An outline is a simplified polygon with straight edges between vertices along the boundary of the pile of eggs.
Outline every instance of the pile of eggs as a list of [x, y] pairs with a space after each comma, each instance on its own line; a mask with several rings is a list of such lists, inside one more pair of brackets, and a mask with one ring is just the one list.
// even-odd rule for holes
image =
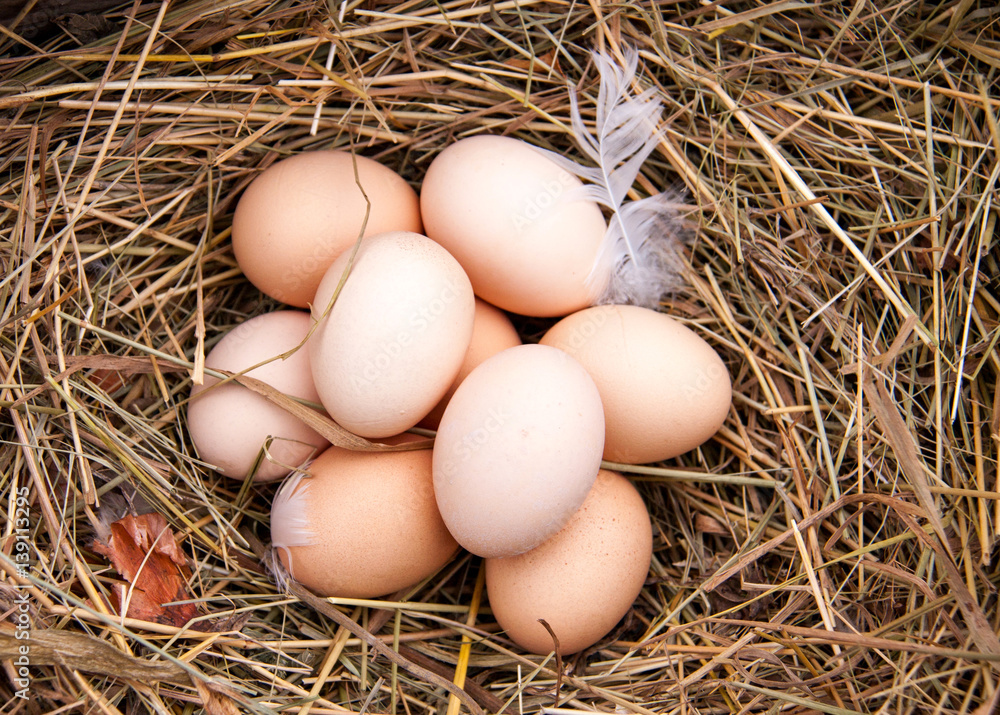
[[[335, 446], [296, 417], [239, 384], [209, 378], [193, 388], [186, 421], [201, 458], [229, 477], [265, 481], [287, 477], [272, 502], [271, 527], [274, 550], [293, 579], [326, 596], [368, 598], [398, 593], [433, 576], [463, 548], [483, 558], [491, 611], [506, 635], [529, 652], [551, 652], [574, 653], [602, 639], [628, 611], [644, 584], [652, 555], [652, 526], [641, 496], [626, 478], [602, 468], [602, 461], [639, 464], [664, 460], [696, 448], [721, 428], [731, 404], [730, 375], [716, 352], [693, 331], [659, 311], [628, 305], [590, 306], [595, 289], [588, 277], [608, 225], [598, 205], [583, 198], [580, 181], [523, 141], [499, 136], [477, 136], [451, 144], [429, 166], [419, 196], [398, 174], [371, 159], [337, 151], [305, 152], [274, 163], [248, 186], [235, 211], [231, 238], [237, 261], [252, 284], [290, 308], [252, 318], [223, 337], [206, 358], [206, 368], [249, 374], [297, 400], [320, 407], [345, 429], [396, 450], [354, 451]], [[523, 344], [505, 311], [537, 317], [561, 317], [537, 344]], [[415, 426], [437, 431], [432, 450], [405, 448]]]

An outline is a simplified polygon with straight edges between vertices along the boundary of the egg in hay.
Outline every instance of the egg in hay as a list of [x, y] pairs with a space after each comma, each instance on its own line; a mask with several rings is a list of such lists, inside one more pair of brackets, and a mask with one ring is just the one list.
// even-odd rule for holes
[[439, 509], [448, 528], [462, 546], [474, 554], [486, 557], [510, 556], [527, 551], [558, 531], [582, 504], [599, 470], [604, 438], [603, 412], [597, 388], [585, 370], [565, 352], [542, 345], [521, 345], [504, 350], [483, 362], [461, 383], [446, 408], [435, 439], [433, 459], [434, 489]]
[[543, 336], [541, 343], [564, 350], [583, 365], [597, 384], [605, 411], [606, 433], [604, 457], [609, 461], [632, 464], [648, 463], [674, 457], [697, 447], [712, 437], [723, 425], [731, 404], [731, 384], [729, 374], [720, 356], [703, 338], [677, 320], [657, 311], [630, 305], [594, 306], [573, 314], [560, 321]]
[[480, 298], [476, 298], [473, 330], [469, 346], [459, 372], [447, 393], [421, 422], [417, 425], [429, 429], [437, 429], [446, 406], [457, 388], [472, 371], [477, 366], [491, 356], [505, 349], [516, 346], [522, 342], [514, 326], [504, 312]]
[[528, 143], [509, 137], [482, 135], [459, 140], [442, 151], [429, 166], [421, 188], [421, 211], [427, 235], [447, 248], [465, 268], [478, 296], [505, 310], [531, 316], [561, 316], [590, 305], [595, 292], [604, 287], [587, 284], [607, 227], [599, 205], [582, 197], [582, 182]]
[[446, 529], [435, 504], [431, 478], [431, 451], [363, 452], [331, 447], [316, 459], [305, 472], [297, 472], [284, 483], [275, 498], [271, 512], [271, 537], [277, 556], [293, 578], [322, 595], [361, 598], [379, 597], [416, 584], [442, 567], [458, 551], [458, 545]]
[[318, 324], [308, 344], [314, 378], [321, 402], [335, 421], [360, 436], [378, 438], [399, 434], [416, 425], [443, 396], [457, 376], [471, 339], [475, 308], [471, 283], [457, 261], [443, 248], [423, 235], [406, 232], [390, 232], [364, 239], [350, 267], [350, 271], [335, 302], [330, 303], [352, 256], [348, 251], [330, 266], [318, 289], [311, 311]]
[[[249, 473], [267, 443], [267, 456], [260, 464], [255, 476], [256, 482], [281, 478], [329, 445], [327, 440], [288, 412], [247, 388], [233, 381], [220, 386], [217, 378], [207, 375], [203, 385], [193, 385], [187, 409], [188, 430], [201, 458], [227, 476], [241, 479]], [[206, 356], [205, 366], [212, 369], [240, 372], [266, 361], [245, 374], [267, 383], [287, 395], [313, 402], [319, 399], [312, 378], [308, 351], [302, 345], [311, 326], [310, 314], [300, 311], [277, 311], [258, 316], [243, 323], [225, 335]], [[279, 356], [298, 347], [284, 359]]]
[[289, 305], [306, 308], [312, 300], [321, 279], [329, 265], [356, 242], [364, 227], [364, 235], [399, 230], [418, 232], [422, 230], [417, 194], [402, 177], [389, 168], [369, 158], [342, 151], [312, 151], [294, 155], [276, 162], [253, 180], [239, 200], [233, 217], [232, 240], [236, 260], [248, 279], [263, 292]]
[[562, 654], [575, 653], [595, 643], [609, 633], [630, 608], [643, 587], [650, 566], [652, 551], [652, 528], [649, 514], [641, 497], [629, 481], [617, 473], [602, 469], [582, 506], [559, 532], [536, 548], [514, 557], [486, 560], [486, 589], [493, 614], [506, 635], [526, 650], [540, 655], [556, 650], [551, 634], [538, 622], [542, 618], [553, 630]]

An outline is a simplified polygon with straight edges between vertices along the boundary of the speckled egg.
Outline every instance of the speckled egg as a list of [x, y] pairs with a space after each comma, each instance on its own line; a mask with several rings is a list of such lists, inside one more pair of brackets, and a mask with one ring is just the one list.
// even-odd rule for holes
[[652, 529], [649, 515], [641, 497], [629, 481], [617, 473], [602, 470], [581, 508], [558, 533], [538, 547], [519, 556], [486, 560], [486, 587], [492, 612], [505, 634], [524, 649], [537, 654], [545, 654], [556, 650], [552, 637], [538, 621], [543, 618], [555, 633], [561, 654], [575, 653], [592, 645], [608, 634], [628, 611], [641, 591], [650, 566], [652, 550]]

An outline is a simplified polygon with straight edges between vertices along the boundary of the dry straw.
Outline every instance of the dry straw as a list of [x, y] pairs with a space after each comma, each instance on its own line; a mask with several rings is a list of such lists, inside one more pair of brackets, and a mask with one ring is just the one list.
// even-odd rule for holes
[[[987, 713], [1000, 699], [997, 583], [1000, 290], [996, 229], [1000, 162], [1000, 14], [992, 2], [705, 3], [508, 0], [289, 2], [191, 0], [130, 6], [29, 39], [11, 25], [0, 35], [0, 367], [2, 524], [0, 602], [3, 712], [151, 712], [432, 713], [451, 711], [580, 713], [797, 712]], [[683, 286], [663, 307], [711, 341], [731, 369], [735, 402], [725, 427], [708, 445], [675, 461], [631, 471], [655, 518], [655, 553], [648, 583], [621, 627], [586, 653], [566, 658], [525, 656], [499, 632], [477, 589], [478, 562], [463, 556], [423, 584], [383, 602], [325, 602], [294, 586], [281, 592], [263, 565], [272, 489], [225, 481], [199, 462], [185, 433], [183, 402], [205, 353], [224, 330], [273, 307], [240, 276], [227, 239], [235, 198], [259, 170], [285, 155], [312, 148], [353, 147], [419, 182], [430, 160], [452, 139], [483, 132], [510, 134], [582, 160], [569, 138], [569, 83], [581, 93], [585, 117], [597, 90], [589, 49], [619, 53], [626, 44], [640, 48], [637, 91], [656, 86], [666, 109], [663, 137], [632, 190], [635, 199], [674, 185], [687, 190], [686, 218], [694, 231]], [[183, 628], [122, 617], [108, 603], [120, 579], [90, 543], [128, 509], [166, 516], [192, 566], [189, 589], [202, 618]], [[18, 698], [18, 646], [30, 645], [29, 702]], [[17, 570], [18, 543], [29, 544], [30, 570]], [[21, 493], [30, 493], [27, 517], [17, 510]]]

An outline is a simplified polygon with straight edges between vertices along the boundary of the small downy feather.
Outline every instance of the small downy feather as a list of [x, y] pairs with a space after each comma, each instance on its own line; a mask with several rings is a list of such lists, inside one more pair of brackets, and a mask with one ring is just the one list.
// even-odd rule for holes
[[543, 150], [555, 163], [587, 182], [580, 193], [572, 198], [597, 202], [613, 211], [607, 231], [587, 281], [594, 297], [593, 304], [634, 304], [652, 308], [657, 306], [662, 295], [677, 286], [681, 269], [680, 248], [686, 233], [675, 208], [681, 197], [680, 192], [668, 191], [636, 201], [624, 201], [643, 164], [661, 138], [662, 105], [652, 87], [633, 97], [629, 89], [636, 74], [638, 51], [626, 47], [624, 68], [602, 52], [591, 53], [601, 76], [596, 109], [595, 129], [593, 133], [584, 124], [575, 92], [570, 92], [572, 128], [577, 145], [596, 166], [583, 166], [557, 153]]
[[[284, 481], [275, 496], [271, 511], [271, 535], [273, 550], [285, 552], [289, 575], [295, 577], [290, 547], [304, 546], [316, 543], [317, 537], [307, 517], [309, 486], [309, 474], [304, 471], [296, 471]], [[283, 575], [280, 570], [275, 570], [280, 582]]]

